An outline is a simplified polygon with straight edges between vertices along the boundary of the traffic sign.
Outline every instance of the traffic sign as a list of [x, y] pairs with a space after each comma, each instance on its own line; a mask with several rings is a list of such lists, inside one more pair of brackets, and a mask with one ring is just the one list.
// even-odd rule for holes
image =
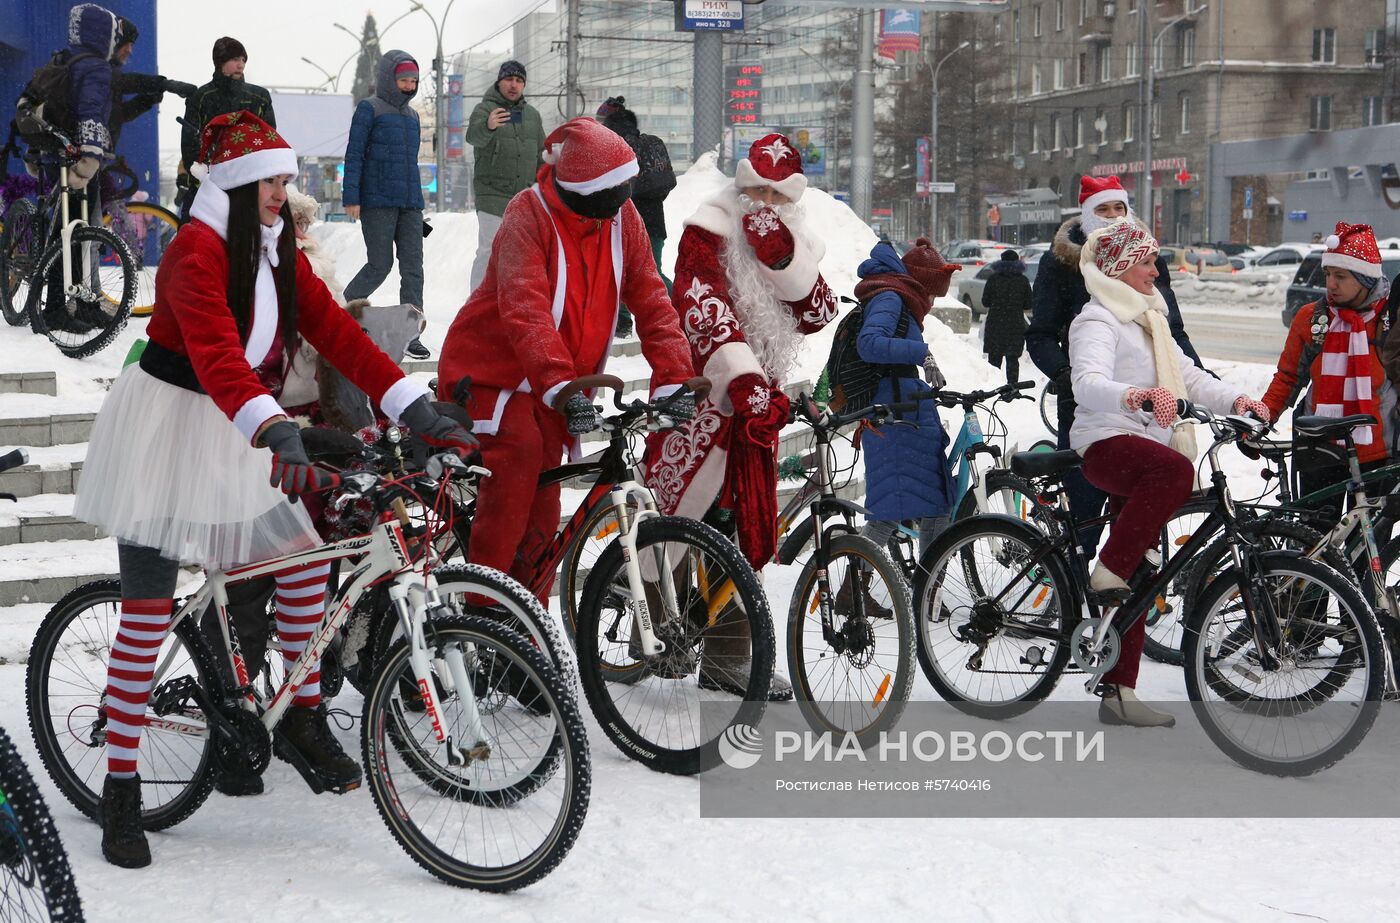
[[1247, 207], [1242, 210], [1242, 219], [1247, 221], [1252, 220], [1254, 216], [1252, 208]]
[[954, 182], [933, 182], [929, 184], [931, 192], [935, 194], [952, 194], [956, 191]]
[[1243, 208], [1247, 210], [1252, 209], [1253, 203], [1253, 186], [1246, 186], [1244, 190], [1243, 199]]

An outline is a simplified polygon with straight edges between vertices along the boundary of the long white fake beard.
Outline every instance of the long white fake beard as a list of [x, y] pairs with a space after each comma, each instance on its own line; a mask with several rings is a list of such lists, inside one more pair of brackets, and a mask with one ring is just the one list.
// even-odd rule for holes
[[[741, 210], [735, 219], [721, 256], [735, 312], [749, 347], [770, 379], [782, 382], [795, 363], [802, 344], [802, 336], [798, 328], [798, 320], [776, 293], [773, 287], [759, 272], [759, 263], [744, 236], [741, 218], [763, 205], [740, 194]], [[804, 214], [796, 202], [773, 207], [802, 249], [806, 239]]]

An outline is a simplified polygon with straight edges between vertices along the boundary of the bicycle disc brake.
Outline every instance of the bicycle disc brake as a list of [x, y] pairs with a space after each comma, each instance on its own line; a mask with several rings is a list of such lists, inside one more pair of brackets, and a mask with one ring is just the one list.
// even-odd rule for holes
[[1072, 657], [1075, 664], [1086, 673], [1092, 675], [1091, 683], [1097, 683], [1097, 677], [1111, 670], [1117, 663], [1121, 650], [1120, 638], [1117, 629], [1111, 625], [1107, 626], [1104, 636], [1102, 647], [1096, 652], [1092, 650], [1094, 639], [1104, 618], [1091, 618], [1080, 622], [1072, 632], [1070, 640]]

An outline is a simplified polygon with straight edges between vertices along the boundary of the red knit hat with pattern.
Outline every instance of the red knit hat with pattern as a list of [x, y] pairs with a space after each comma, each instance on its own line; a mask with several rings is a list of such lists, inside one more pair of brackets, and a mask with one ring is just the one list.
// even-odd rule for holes
[[639, 169], [635, 154], [622, 137], [591, 117], [579, 117], [561, 124], [545, 139], [543, 159], [554, 167], [554, 178], [561, 188], [582, 195], [588, 195], [619, 186], [638, 175]]
[[1335, 232], [1326, 239], [1325, 244], [1327, 248], [1321, 259], [1321, 266], [1343, 268], [1366, 276], [1375, 277], [1383, 275], [1382, 260], [1373, 230], [1369, 225], [1338, 222], [1335, 227]]
[[905, 268], [930, 297], [942, 297], [946, 294], [950, 285], [951, 274], [962, 268], [957, 264], [947, 263], [938, 251], [927, 238], [920, 237], [902, 258]]
[[295, 153], [275, 129], [248, 110], [217, 116], [209, 121], [202, 132], [199, 161], [207, 166], [210, 181], [225, 191], [262, 179], [280, 175], [298, 175], [299, 169]]
[[1091, 213], [1098, 206], [1107, 202], [1120, 201], [1127, 207], [1129, 203], [1128, 195], [1122, 186], [1119, 176], [1115, 175], [1099, 178], [1086, 175], [1081, 177], [1079, 203], [1084, 213]]
[[1143, 227], [1125, 216], [1105, 228], [1091, 234], [1081, 254], [1081, 267], [1090, 256], [1094, 264], [1104, 275], [1115, 279], [1137, 264], [1155, 259], [1160, 248], [1155, 238]]
[[801, 156], [788, 138], [780, 133], [771, 133], [752, 143], [747, 157], [739, 161], [736, 168], [735, 185], [740, 189], [762, 186], [771, 187], [795, 203], [806, 189], [807, 179], [803, 171]]

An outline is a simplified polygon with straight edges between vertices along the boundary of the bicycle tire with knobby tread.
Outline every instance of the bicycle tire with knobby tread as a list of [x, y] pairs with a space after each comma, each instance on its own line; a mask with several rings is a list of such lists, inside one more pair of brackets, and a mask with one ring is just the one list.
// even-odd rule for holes
[[[35, 280], [32, 265], [14, 267], [10, 266], [12, 249], [17, 245], [15, 238], [19, 235], [28, 233], [30, 242], [26, 245], [26, 249], [32, 245], [35, 223], [38, 213], [36, 205], [31, 199], [16, 199], [7, 207], [3, 217], [3, 226], [0, 230], [0, 314], [9, 325], [21, 327], [28, 325], [28, 303], [15, 304], [15, 292], [11, 290], [10, 272], [16, 272], [15, 289], [21, 283], [28, 283], [32, 288]], [[25, 261], [32, 263], [32, 255]]]
[[[992, 469], [987, 471], [984, 481], [984, 494], [988, 496], [1008, 491], [1022, 496], [1028, 505], [1029, 518], [1022, 516], [1022, 521], [1039, 523], [1045, 531], [1052, 530], [1057, 522], [1052, 512], [1041, 504], [1034, 486], [1027, 480], [1006, 469]], [[970, 488], [960, 500], [953, 522], [961, 521], [981, 513], [1010, 514], [1002, 510], [993, 509], [982, 511], [977, 508], [975, 491]]]
[[[172, 231], [172, 241], [174, 232], [178, 232], [180, 225], [177, 214], [154, 202], [135, 202], [127, 201], [124, 207], [128, 214], [145, 215], [164, 225]], [[154, 301], [147, 304], [132, 304], [131, 317], [147, 317], [153, 313]], [[111, 230], [112, 215], [108, 214], [103, 217], [103, 226]], [[145, 269], [143, 259], [139, 268], [133, 258], [133, 268]]]
[[63, 344], [56, 340], [43, 315], [49, 286], [48, 278], [55, 269], [55, 263], [61, 273], [63, 249], [61, 239], [51, 241], [35, 271], [27, 307], [30, 325], [34, 333], [49, 338], [62, 354], [71, 358], [84, 358], [95, 354], [113, 342], [129, 321], [136, 292], [135, 264], [125, 241], [105, 228], [86, 225], [74, 228], [70, 241], [71, 245], [100, 244], [111, 248], [122, 264], [123, 288], [121, 301], [116, 303], [116, 310], [109, 321], [101, 327], [97, 335], [78, 344]]
[[[43, 896], [49, 919], [57, 923], [80, 923], [84, 918], [76, 884], [67, 855], [52, 817], [35, 782], [8, 733], [0, 727], [0, 820], [8, 821], [4, 814], [12, 813], [24, 855]], [[0, 887], [0, 919], [14, 919], [6, 909], [15, 896], [12, 887]], [[2, 870], [7, 874], [13, 873], [22, 860], [14, 858]], [[8, 837], [12, 831], [5, 831], [2, 835]]]

